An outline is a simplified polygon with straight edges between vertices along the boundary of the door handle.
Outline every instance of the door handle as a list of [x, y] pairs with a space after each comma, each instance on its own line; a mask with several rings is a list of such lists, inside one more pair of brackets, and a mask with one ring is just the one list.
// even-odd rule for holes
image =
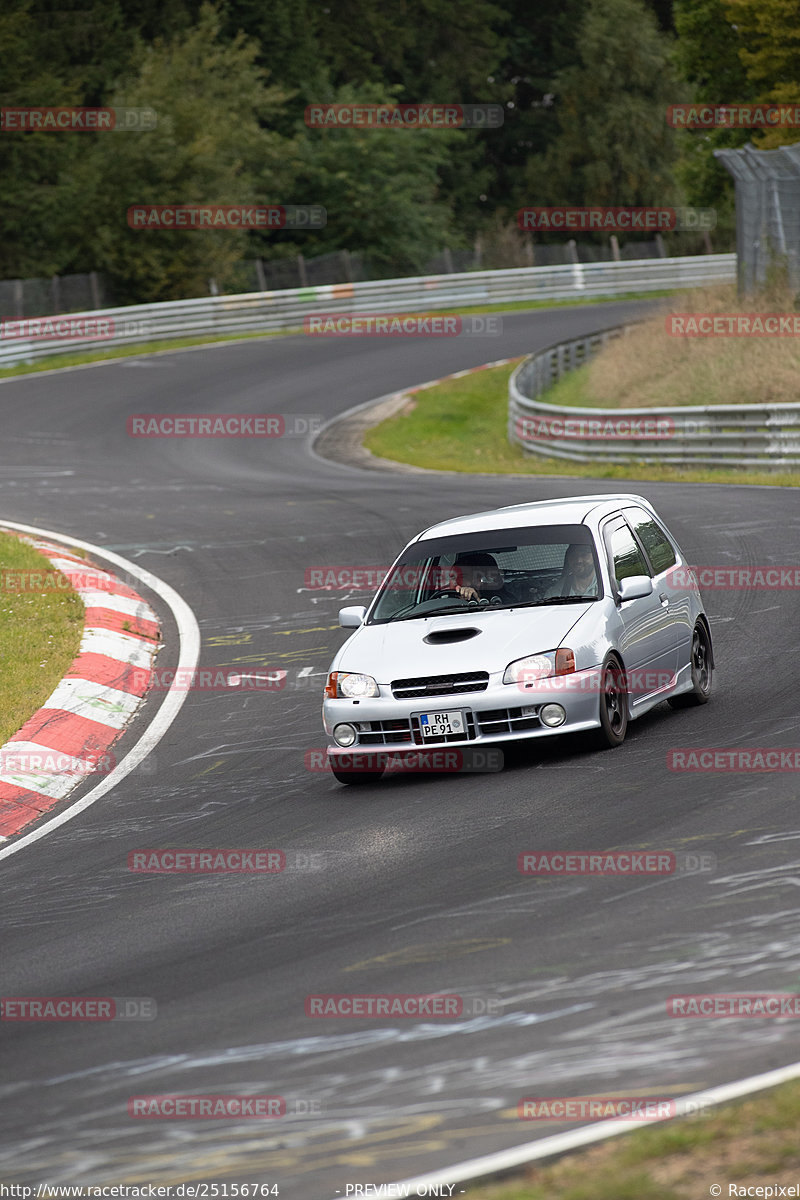
[[670, 602], [668, 595], [663, 592], [659, 594], [659, 597], [662, 607], [668, 607]]

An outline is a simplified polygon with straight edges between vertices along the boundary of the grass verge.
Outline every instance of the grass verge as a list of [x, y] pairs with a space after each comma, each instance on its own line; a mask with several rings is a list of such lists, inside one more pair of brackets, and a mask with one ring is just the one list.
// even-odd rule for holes
[[[689, 1118], [644, 1128], [541, 1167], [528, 1167], [519, 1183], [469, 1187], [470, 1200], [696, 1200], [700, 1197], [737, 1195], [756, 1194], [755, 1187], [797, 1185], [800, 1168], [800, 1145], [796, 1133], [800, 1122], [800, 1081], [792, 1081], [769, 1091]], [[728, 1192], [734, 1183], [738, 1191]]]
[[[4, 743], [42, 706], [66, 672], [77, 654], [84, 626], [84, 605], [64, 576], [50, 568], [48, 561], [36, 550], [13, 535], [0, 532], [0, 746]], [[24, 590], [26, 579], [23, 572], [41, 572], [46, 569], [57, 581], [58, 591]]]
[[[644, 479], [654, 482], [701, 482], [799, 486], [800, 473], [738, 468], [716, 470], [708, 467], [682, 468], [660, 463], [581, 463], [524, 454], [521, 448], [507, 441], [508, 380], [514, 364], [480, 371], [458, 379], [448, 380], [410, 396], [407, 405], [395, 416], [366, 431], [363, 444], [375, 455], [429, 469], [462, 472], [625, 480]], [[592, 364], [564, 377], [547, 395], [547, 402], [574, 405], [586, 403], [584, 392], [586, 373]]]

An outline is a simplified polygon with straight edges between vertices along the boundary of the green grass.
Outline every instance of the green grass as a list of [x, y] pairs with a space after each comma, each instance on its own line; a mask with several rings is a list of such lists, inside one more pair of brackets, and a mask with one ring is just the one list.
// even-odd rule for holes
[[[292, 329], [263, 332], [238, 333], [228, 335], [187, 337], [153, 341], [129, 346], [51, 355], [30, 364], [21, 364], [0, 369], [0, 379], [38, 373], [45, 371], [106, 361], [121, 358], [247, 339], [295, 335], [303, 332], [301, 327]], [[447, 309], [447, 314], [462, 315], [477, 313], [495, 313], [564, 307], [570, 307], [657, 298], [672, 295], [672, 291], [629, 293], [621, 296], [580, 299], [525, 301], [489, 306], [484, 305]], [[446, 310], [435, 310], [429, 313], [416, 315], [441, 315]], [[314, 312], [313, 307], [309, 305], [309, 313]]]
[[[7, 741], [42, 706], [66, 672], [77, 654], [84, 626], [84, 605], [64, 576], [52, 569], [47, 559], [32, 547], [12, 535], [0, 533], [0, 745]], [[8, 590], [15, 584], [24, 583], [25, 577], [6, 572], [47, 571], [59, 580], [59, 591]]]
[[[507, 441], [508, 381], [515, 364], [485, 370], [440, 384], [409, 396], [409, 403], [400, 413], [367, 431], [363, 444], [375, 455], [429, 469], [461, 472], [626, 480], [645, 479], [654, 482], [705, 482], [799, 486], [800, 474], [764, 470], [693, 468], [682, 468], [654, 463], [579, 463], [524, 454], [521, 448]], [[586, 403], [583, 392], [584, 368], [565, 376], [547, 395], [547, 401], [573, 406]]]
[[[800, 1168], [800, 1143], [796, 1134], [800, 1123], [800, 1081], [793, 1081], [771, 1090], [691, 1117], [642, 1128], [544, 1166], [529, 1166], [519, 1182], [468, 1187], [471, 1200], [691, 1200], [710, 1195], [711, 1184], [722, 1185], [721, 1196], [727, 1196], [729, 1183], [748, 1187], [768, 1184], [795, 1184]], [[521, 1131], [520, 1142], [526, 1139], [526, 1130]]]
[[0, 369], [0, 379], [32, 374], [63, 368], [83, 365], [110, 360], [230, 341], [238, 341], [244, 339], [280, 336], [283, 331], [264, 333], [241, 333], [233, 335], [213, 337], [190, 337], [161, 340], [114, 348], [110, 347], [103, 351], [79, 352], [50, 355], [31, 364], [21, 364]]

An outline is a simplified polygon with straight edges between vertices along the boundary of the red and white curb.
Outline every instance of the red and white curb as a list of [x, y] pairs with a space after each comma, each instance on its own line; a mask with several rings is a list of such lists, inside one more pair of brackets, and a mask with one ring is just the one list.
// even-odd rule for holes
[[108, 752], [139, 708], [152, 680], [152, 662], [159, 648], [159, 622], [153, 610], [136, 591], [112, 574], [70, 553], [53, 541], [17, 534], [49, 560], [50, 564], [67, 578], [85, 606], [85, 626], [78, 653], [67, 673], [39, 711], [0, 749], [0, 842], [16, 835], [69, 795], [74, 788], [91, 774], [111, 768]]

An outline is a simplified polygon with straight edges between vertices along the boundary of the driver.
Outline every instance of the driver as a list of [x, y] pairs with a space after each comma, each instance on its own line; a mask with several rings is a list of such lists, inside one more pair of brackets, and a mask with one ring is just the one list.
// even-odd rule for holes
[[588, 543], [570, 544], [566, 551], [560, 579], [545, 592], [544, 599], [575, 596], [597, 596], [597, 581], [592, 550]]
[[461, 584], [454, 589], [466, 601], [478, 601], [496, 596], [504, 603], [514, 602], [514, 597], [505, 585], [503, 576], [494, 557], [490, 553], [482, 551], [466, 551], [457, 555], [454, 564], [454, 569], [460, 574]]

